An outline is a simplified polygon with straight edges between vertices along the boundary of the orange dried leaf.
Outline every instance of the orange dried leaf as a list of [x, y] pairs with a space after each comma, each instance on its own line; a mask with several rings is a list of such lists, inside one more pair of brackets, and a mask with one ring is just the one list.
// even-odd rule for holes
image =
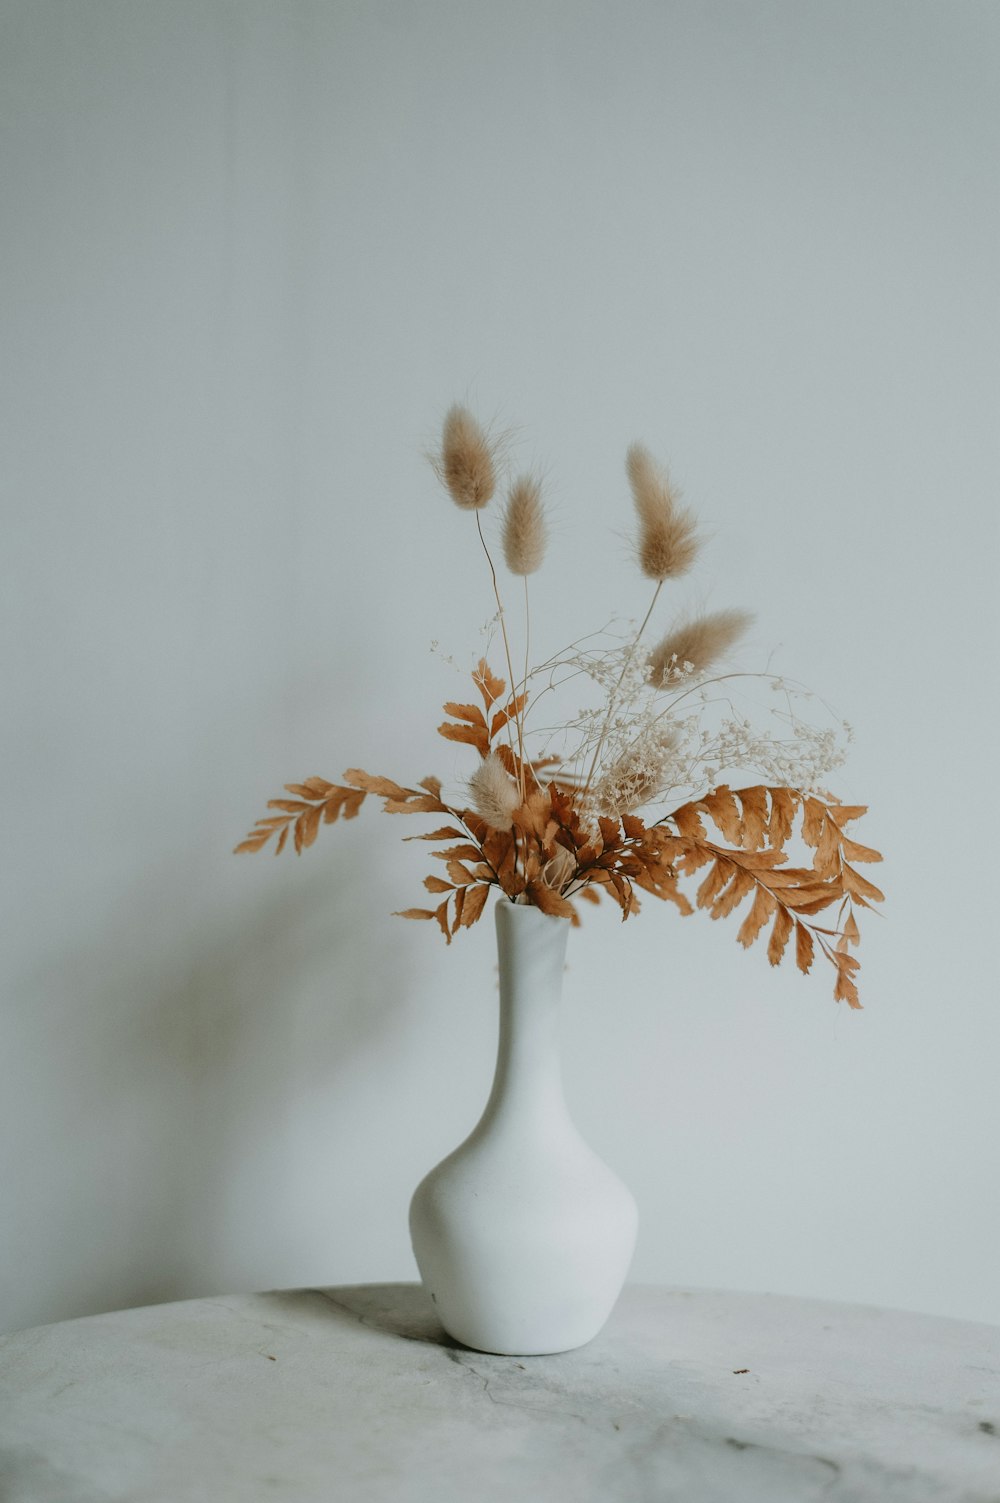
[[683, 874], [687, 876], [691, 875], [709, 862], [715, 859], [711, 850], [702, 845], [693, 845], [678, 857], [675, 864], [678, 870]]
[[485, 725], [481, 727], [451, 722], [444, 722], [437, 728], [439, 733], [442, 737], [451, 741], [472, 745], [485, 756], [488, 750], [488, 738]]
[[429, 920], [434, 919], [435, 913], [431, 910], [426, 910], [418, 908], [408, 908], [407, 910], [397, 911], [391, 916], [399, 916], [407, 919], [420, 920]]
[[317, 835], [323, 811], [321, 805], [315, 805], [307, 810], [296, 822], [296, 846], [299, 850], [307, 848], [313, 844]]
[[620, 827], [618, 819], [600, 816], [598, 822], [605, 851], [612, 850], [620, 844]]
[[842, 879], [844, 890], [853, 897], [859, 900], [884, 901], [884, 894], [880, 889], [861, 875], [845, 862], [842, 868]]
[[462, 921], [464, 927], [469, 927], [478, 920], [484, 909], [490, 889], [487, 883], [465, 889], [465, 901], [463, 910]]
[[739, 838], [741, 846], [749, 850], [757, 850], [764, 845], [768, 819], [767, 790], [761, 786], [754, 786], [736, 791], [742, 810]]
[[463, 832], [455, 827], [446, 826], [430, 832], [404, 837], [402, 838], [407, 841], [417, 840], [430, 841], [453, 838], [461, 838]]
[[844, 855], [851, 860], [865, 862], [880, 862], [883, 858], [880, 852], [874, 849], [858, 843], [844, 837], [842, 841], [842, 850]]
[[324, 798], [334, 791], [335, 785], [318, 776], [313, 776], [304, 780], [304, 785], [313, 798]]
[[[731, 857], [748, 870], [773, 872], [775, 881], [788, 876], [788, 871], [775, 871], [787, 858], [782, 851], [773, 849], [752, 851], [746, 849], [731, 853]], [[814, 875], [811, 871], [809, 877]]]
[[506, 742], [499, 742], [493, 747], [493, 751], [511, 777], [517, 782], [520, 778], [520, 761]]
[[711, 910], [711, 918], [716, 919], [728, 916], [755, 887], [755, 879], [750, 871], [737, 868], [728, 884], [715, 900]]
[[453, 891], [453, 885], [443, 879], [432, 874], [423, 879], [423, 884], [429, 892], [438, 894]]
[[834, 803], [829, 806], [828, 811], [830, 815], [841, 828], [846, 824], [855, 820], [867, 812], [867, 806], [850, 806]]
[[659, 890], [658, 895], [665, 900], [673, 902], [683, 916], [688, 916], [694, 913], [695, 909], [686, 896], [675, 883], [666, 884]]
[[404, 798], [408, 791], [390, 779], [379, 776], [370, 775], [360, 769], [353, 768], [347, 770], [343, 775], [346, 783], [353, 787], [358, 788], [384, 798]]
[[688, 803], [673, 811], [671, 817], [681, 835], [692, 840], [705, 840], [705, 830], [696, 804]]
[[842, 933], [842, 937], [845, 942], [857, 945], [860, 941], [860, 932], [855, 918], [852, 911], [848, 916], [843, 928]]
[[495, 713], [490, 724], [489, 733], [491, 738], [495, 737], [500, 729], [510, 720], [515, 718], [523, 711], [527, 698], [527, 694], [521, 694], [509, 700], [506, 705]]
[[483, 698], [486, 709], [489, 710], [495, 701], [502, 695], [506, 688], [506, 681], [493, 674], [485, 659], [481, 659], [473, 673], [472, 677]]
[[[796, 914], [802, 916], [812, 916], [824, 910], [837, 900], [838, 894], [834, 892], [830, 892], [824, 897], [801, 902], [795, 905]], [[781, 897], [786, 898], [784, 892]]]
[[813, 864], [816, 872], [825, 877], [832, 877], [838, 874], [840, 865], [840, 857], [839, 852], [841, 835], [838, 827], [831, 819], [824, 817], [822, 833], [816, 847]]
[[456, 933], [461, 925], [462, 917], [467, 888], [463, 887], [459, 887], [455, 894], [454, 901], [454, 913], [451, 928], [452, 936]]
[[[819, 882], [814, 868], [806, 868], [779, 867], [768, 874], [768, 884], [777, 890], [795, 886], [814, 885]], [[751, 858], [744, 855], [741, 859], [748, 863]]]
[[234, 848], [234, 853], [255, 852], [261, 848], [273, 834], [273, 830], [263, 830], [249, 836]]
[[351, 819], [356, 817], [367, 795], [363, 790], [337, 789], [325, 805], [325, 822], [332, 823], [342, 814], [345, 819]]
[[475, 705], [446, 702], [443, 706], [445, 713], [458, 720], [466, 721], [475, 726], [485, 729], [486, 723], [485, 717], [481, 709]]
[[771, 965], [775, 966], [779, 964], [792, 929], [793, 921], [787, 910], [779, 906], [776, 913], [774, 923], [768, 945], [768, 959]]
[[564, 917], [572, 917], [574, 910], [568, 900], [563, 897], [541, 880], [529, 882], [527, 890], [531, 900], [542, 912], [551, 916]]
[[781, 848], [791, 835], [798, 796], [794, 790], [782, 787], [774, 787], [769, 790], [771, 801], [771, 809], [767, 832], [769, 844], [773, 847]]
[[741, 823], [740, 811], [732, 791], [727, 785], [721, 785], [699, 801], [726, 839], [735, 844], [739, 843]]
[[711, 869], [699, 886], [696, 893], [696, 900], [697, 906], [702, 908], [710, 906], [725, 885], [731, 869], [720, 860], [716, 858]]
[[826, 812], [824, 805], [813, 797], [805, 797], [803, 804], [802, 839], [808, 846], [817, 847], [822, 837], [825, 822]]
[[797, 910], [804, 910], [817, 902], [822, 908], [837, 900], [841, 896], [840, 891], [836, 888], [814, 883], [797, 887], [779, 889], [782, 903]]
[[835, 1001], [846, 1001], [851, 1008], [860, 1010], [862, 1005], [860, 1002], [856, 985], [850, 975], [845, 971], [841, 969], [838, 973], [834, 991]]
[[401, 813], [406, 814], [431, 813], [441, 813], [443, 807], [439, 799], [430, 795], [418, 795], [410, 793], [405, 800], [386, 799], [382, 811], [389, 814]]
[[795, 927], [796, 933], [796, 962], [798, 967], [804, 974], [808, 972], [812, 963], [814, 952], [814, 944], [812, 934], [804, 925], [796, 921]]
[[430, 853], [435, 857], [445, 860], [457, 859], [478, 862], [482, 860], [482, 851], [467, 842], [444, 850], [437, 851]]
[[758, 886], [752, 907], [743, 921], [737, 934], [737, 941], [747, 949], [751, 946], [774, 911], [776, 904], [773, 894], [764, 887]]

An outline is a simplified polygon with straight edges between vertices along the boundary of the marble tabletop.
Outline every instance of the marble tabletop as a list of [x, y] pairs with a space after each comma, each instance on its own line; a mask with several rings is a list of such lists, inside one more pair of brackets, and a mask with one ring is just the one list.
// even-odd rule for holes
[[419, 1285], [384, 1284], [212, 1298], [93, 1317], [19, 1332], [0, 1340], [0, 1496], [4, 1503], [356, 1503], [684, 1503], [925, 1503], [1000, 1503], [1000, 1328], [886, 1310], [770, 1296], [628, 1286], [604, 1332], [588, 1346], [567, 1354], [528, 1358], [489, 1356], [462, 1348], [444, 1336]]

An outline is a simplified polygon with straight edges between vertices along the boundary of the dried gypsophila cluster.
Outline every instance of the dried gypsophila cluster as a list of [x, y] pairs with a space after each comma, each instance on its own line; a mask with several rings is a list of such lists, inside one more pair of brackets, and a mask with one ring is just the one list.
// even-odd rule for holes
[[[601, 770], [591, 785], [596, 808], [623, 813], [658, 803], [677, 803], [738, 774], [811, 792], [824, 789], [830, 773], [844, 764], [852, 728], [830, 716], [827, 725], [818, 725], [805, 714], [815, 698], [777, 676], [724, 672], [707, 679], [688, 661], [678, 667], [665, 693], [652, 693], [641, 659], [621, 671], [622, 649], [614, 647], [604, 652], [570, 650], [547, 667], [539, 697], [566, 684], [578, 689], [580, 680], [591, 680], [601, 695], [597, 705], [566, 713], [559, 724], [546, 726], [545, 752], [570, 745], [576, 749], [561, 761], [584, 759], [601, 743]], [[616, 709], [609, 722], [604, 706], [606, 695], [618, 685]], [[767, 704], [750, 692], [762, 685], [771, 689]]]
[[[369, 793], [382, 799], [386, 812], [443, 816], [447, 823], [415, 838], [449, 843], [433, 853], [447, 873], [424, 879], [436, 907], [403, 909], [403, 917], [435, 921], [448, 939], [479, 920], [492, 887], [509, 899], [578, 923], [577, 902], [610, 895], [626, 918], [638, 911], [640, 891], [674, 903], [682, 914], [694, 911], [680, 882], [702, 872], [694, 903], [719, 919], [750, 901], [737, 937], [746, 948], [769, 926], [768, 958], [778, 965], [793, 935], [797, 966], [807, 972], [817, 949], [835, 967], [835, 997], [857, 1008], [857, 910], [882, 899], [882, 893], [855, 869], [880, 854], [846, 836], [845, 827], [865, 812], [821, 791], [824, 778], [842, 763], [849, 726], [816, 727], [801, 710], [804, 694], [781, 678], [719, 670], [752, 621], [748, 613], [733, 610], [681, 617], [650, 650], [642, 642], [665, 582], [687, 573], [700, 547], [694, 519], [663, 469], [640, 444], [628, 449], [626, 469], [638, 523], [636, 554], [641, 571], [656, 582], [653, 598], [640, 625], [609, 646], [573, 644], [532, 669], [528, 661], [528, 578], [543, 562], [547, 539], [541, 482], [525, 474], [508, 486], [501, 528], [502, 553], [511, 573], [524, 579], [524, 670], [516, 675], [496, 571], [479, 515], [501, 484], [499, 446], [465, 408], [455, 406], [446, 416], [435, 468], [456, 506], [473, 512], [490, 570], [508, 675], [505, 682], [481, 659], [472, 677], [482, 704], [449, 702], [439, 734], [473, 749], [479, 758], [460, 798], [445, 798], [440, 780], [428, 776], [413, 788], [351, 768], [339, 786], [319, 777], [290, 785], [237, 850], [284, 849], [290, 836], [297, 852], [313, 844], [321, 824], [355, 816]], [[593, 685], [597, 699], [545, 727], [529, 724], [529, 715], [567, 685]], [[780, 698], [762, 723], [744, 702], [748, 682], [767, 682]], [[796, 832], [811, 855], [808, 865], [788, 866], [787, 844]], [[835, 928], [813, 921], [837, 904]], [[732, 789], [733, 773], [765, 779]]]

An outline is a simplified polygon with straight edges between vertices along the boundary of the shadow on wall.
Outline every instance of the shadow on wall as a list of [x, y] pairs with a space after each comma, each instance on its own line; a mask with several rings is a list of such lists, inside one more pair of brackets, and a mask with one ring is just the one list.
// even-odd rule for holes
[[17, 1017], [29, 1034], [21, 1055], [37, 1062], [12, 1108], [4, 1181], [19, 1216], [0, 1235], [0, 1329], [222, 1290], [294, 1238], [294, 1136], [297, 1112], [317, 1093], [328, 1104], [352, 1073], [363, 1071], [390, 1014], [405, 1004], [412, 986], [412, 962], [405, 947], [363, 943], [371, 891], [363, 854], [358, 852], [348, 884], [327, 868], [298, 881], [286, 870], [235, 917], [212, 919], [204, 883], [187, 886], [175, 876], [145, 877], [121, 903], [112, 926], [86, 946], [52, 951], [23, 987]]

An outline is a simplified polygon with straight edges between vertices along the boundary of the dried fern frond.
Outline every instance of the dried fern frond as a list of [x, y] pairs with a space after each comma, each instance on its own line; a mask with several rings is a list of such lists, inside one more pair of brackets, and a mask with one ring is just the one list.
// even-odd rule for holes
[[321, 822], [332, 823], [342, 816], [346, 819], [355, 818], [366, 795], [365, 790], [355, 787], [334, 785], [319, 777], [310, 777], [300, 784], [284, 785], [286, 791], [295, 795], [295, 799], [273, 799], [268, 801], [268, 807], [283, 812], [259, 820], [246, 839], [235, 848], [234, 853], [251, 853], [260, 850], [272, 837], [276, 837], [275, 855], [284, 849], [290, 829], [293, 833], [294, 847], [298, 854], [315, 841]]
[[[752, 893], [754, 901], [736, 936], [748, 948], [774, 916], [767, 952], [771, 965], [778, 965], [793, 934], [797, 966], [805, 973], [809, 971], [816, 948], [836, 968], [835, 999], [861, 1008], [855, 977], [859, 962], [847, 949], [860, 938], [854, 910], [883, 900], [883, 892], [853, 869], [845, 858], [853, 851], [855, 860], [879, 861], [879, 852], [847, 839], [842, 828], [866, 811], [861, 806], [845, 806], [791, 789], [757, 786], [733, 791], [725, 787], [674, 811], [670, 818], [678, 833], [676, 844], [665, 847], [682, 876], [705, 869], [695, 900], [715, 918], [726, 916]], [[812, 867], [789, 868], [784, 850], [796, 814], [801, 817], [801, 839], [814, 850]], [[812, 923], [813, 916], [839, 903], [840, 927], [832, 929]], [[736, 848], [719, 847], [705, 832], [706, 816]]]
[[701, 615], [680, 623], [669, 631], [652, 651], [648, 658], [650, 682], [656, 687], [667, 687], [683, 678], [690, 672], [699, 676], [704, 675], [739, 639], [752, 624], [754, 616], [746, 611], [732, 609]]
[[699, 548], [695, 519], [689, 511], [679, 508], [680, 497], [666, 473], [641, 444], [634, 443], [627, 452], [626, 467], [639, 524], [637, 554], [643, 573], [657, 581], [680, 576], [691, 567]]
[[463, 406], [456, 404], [450, 408], [444, 420], [440, 453], [432, 461], [436, 472], [456, 504], [462, 509], [479, 510], [489, 502], [496, 490], [496, 448], [472, 414]]
[[508, 567], [514, 575], [525, 576], [537, 571], [544, 558], [547, 536], [539, 480], [529, 476], [523, 476], [514, 483], [508, 497], [503, 520], [503, 550]]

